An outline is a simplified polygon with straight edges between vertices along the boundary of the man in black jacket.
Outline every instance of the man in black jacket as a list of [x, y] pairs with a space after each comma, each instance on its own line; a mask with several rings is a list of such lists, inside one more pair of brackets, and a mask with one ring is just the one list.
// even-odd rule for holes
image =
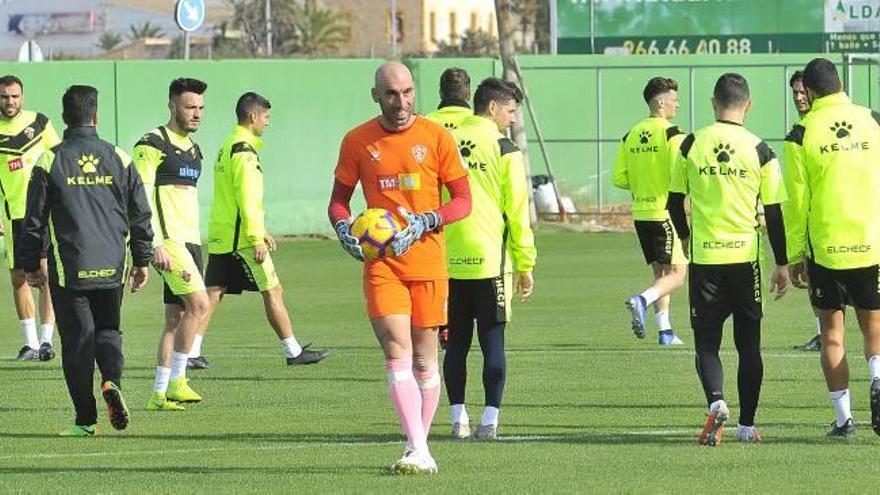
[[147, 282], [147, 267], [152, 259], [151, 213], [140, 177], [128, 156], [120, 149], [98, 137], [95, 127], [97, 120], [97, 91], [94, 87], [74, 85], [67, 89], [62, 99], [63, 119], [67, 126], [61, 143], [45, 152], [34, 169], [27, 195], [27, 210], [22, 241], [22, 264], [31, 285], [39, 284], [44, 276], [39, 270], [39, 258], [42, 235], [48, 229], [51, 241], [48, 255], [49, 279], [61, 341], [64, 374], [76, 412], [75, 426], [61, 432], [61, 436], [94, 436], [97, 415], [93, 386], [94, 365], [96, 360], [102, 375], [102, 390], [112, 426], [120, 431], [128, 426], [129, 415], [120, 391], [121, 376], [124, 363], [120, 328], [120, 310], [126, 266], [126, 242], [130, 245], [133, 264], [130, 274], [132, 291], [137, 291]]

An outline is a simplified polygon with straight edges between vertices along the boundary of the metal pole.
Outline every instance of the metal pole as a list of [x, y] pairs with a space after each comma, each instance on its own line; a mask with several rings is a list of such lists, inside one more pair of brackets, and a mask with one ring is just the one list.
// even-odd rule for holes
[[272, 25], [271, 4], [271, 0], [265, 0], [265, 13], [266, 35], [266, 53], [267, 57], [273, 57], [273, 38]]
[[853, 54], [845, 54], [846, 74], [846, 92], [851, 99], [853, 95], [852, 89], [853, 77]]
[[190, 32], [186, 31], [184, 33], [184, 59], [189, 61], [190, 57], [190, 42], [191, 44], [190, 36]]
[[695, 71], [693, 66], [689, 66], [689, 88], [688, 92], [689, 98], [689, 128], [692, 133], [695, 129]]
[[784, 132], [787, 133], [790, 128], [790, 122], [789, 118], [790, 110], [790, 99], [786, 93], [789, 91], [788, 82], [789, 77], [788, 70], [788, 65], [783, 65], [783, 83], [785, 88], [783, 93], [787, 95], [784, 99]]
[[397, 0], [391, 0], [391, 28], [392, 58], [396, 58], [398, 49], [397, 44], [397, 35], [398, 31], [396, 10], [397, 12]]
[[549, 0], [549, 11], [550, 33], [550, 54], [555, 55], [557, 54], [558, 25], [558, 21], [557, 0]]
[[597, 158], [596, 171], [597, 169], [597, 209], [601, 213], [603, 203], [602, 172], [603, 165], [602, 154], [602, 126], [603, 122], [602, 115], [603, 110], [602, 101], [602, 68], [596, 68], [596, 91], [597, 95], [596, 102], [596, 120], [597, 130], [596, 128], [597, 139], [596, 144], [597, 150], [596, 154]]
[[596, 53], [595, 42], [595, 28], [596, 24], [595, 19], [595, 0], [590, 0], [590, 39], [591, 53], [594, 54]]
[[[523, 93], [525, 104], [528, 110], [529, 116], [533, 126], [551, 183], [560, 213], [560, 219], [567, 222], [567, 212], [565, 212], [564, 205], [562, 201], [553, 171], [551, 160], [543, 137], [543, 133], [539, 124], [533, 108], [518, 60], [514, 57], [513, 65]], [[530, 175], [527, 179], [531, 179]]]

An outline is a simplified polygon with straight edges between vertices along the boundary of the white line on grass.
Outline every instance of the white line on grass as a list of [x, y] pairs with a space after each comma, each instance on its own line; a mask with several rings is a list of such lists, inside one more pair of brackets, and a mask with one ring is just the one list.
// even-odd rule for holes
[[[292, 450], [319, 447], [352, 447], [375, 446], [402, 445], [404, 440], [396, 441], [377, 442], [371, 441], [334, 442], [311, 442], [295, 444], [260, 445], [233, 447], [211, 447], [184, 449], [141, 450], [122, 450], [70, 453], [50, 453], [20, 454], [0, 456], [0, 461], [35, 459], [52, 459], [85, 458], [120, 456], [187, 454], [218, 452], [253, 451], [282, 450]], [[679, 428], [681, 429], [649, 430], [607, 431], [603, 433], [584, 433], [569, 435], [512, 435], [499, 437], [499, 442], [514, 443], [521, 443], [560, 440], [578, 440], [611, 436], [661, 436], [691, 433], [696, 429]]]

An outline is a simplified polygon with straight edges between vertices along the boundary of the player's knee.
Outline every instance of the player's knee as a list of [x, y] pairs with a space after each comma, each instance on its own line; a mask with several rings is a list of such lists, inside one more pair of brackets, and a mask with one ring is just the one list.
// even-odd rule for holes
[[489, 381], [495, 382], [500, 381], [505, 379], [506, 373], [506, 366], [503, 360], [499, 362], [486, 362], [484, 366], [484, 371]]
[[11, 271], [11, 278], [12, 284], [15, 289], [19, 289], [26, 284], [26, 279], [24, 271], [20, 269], [16, 269]]
[[210, 308], [210, 302], [208, 297], [204, 292], [193, 294], [190, 298], [187, 310], [191, 315], [197, 318], [203, 318], [207, 315]]

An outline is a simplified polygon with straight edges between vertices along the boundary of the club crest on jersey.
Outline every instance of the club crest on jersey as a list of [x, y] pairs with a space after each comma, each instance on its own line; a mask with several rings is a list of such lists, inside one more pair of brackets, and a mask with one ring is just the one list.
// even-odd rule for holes
[[424, 145], [420, 144], [416, 144], [418, 145], [413, 146], [411, 150], [413, 156], [417, 163], [422, 163], [426, 157], [427, 149]]
[[27, 138], [29, 140], [33, 139], [35, 134], [35, 130], [31, 127], [28, 127], [23, 130], [23, 132]]
[[372, 161], [378, 162], [381, 158], [381, 154], [379, 150], [373, 146], [368, 146], [367, 149], [371, 157]]

